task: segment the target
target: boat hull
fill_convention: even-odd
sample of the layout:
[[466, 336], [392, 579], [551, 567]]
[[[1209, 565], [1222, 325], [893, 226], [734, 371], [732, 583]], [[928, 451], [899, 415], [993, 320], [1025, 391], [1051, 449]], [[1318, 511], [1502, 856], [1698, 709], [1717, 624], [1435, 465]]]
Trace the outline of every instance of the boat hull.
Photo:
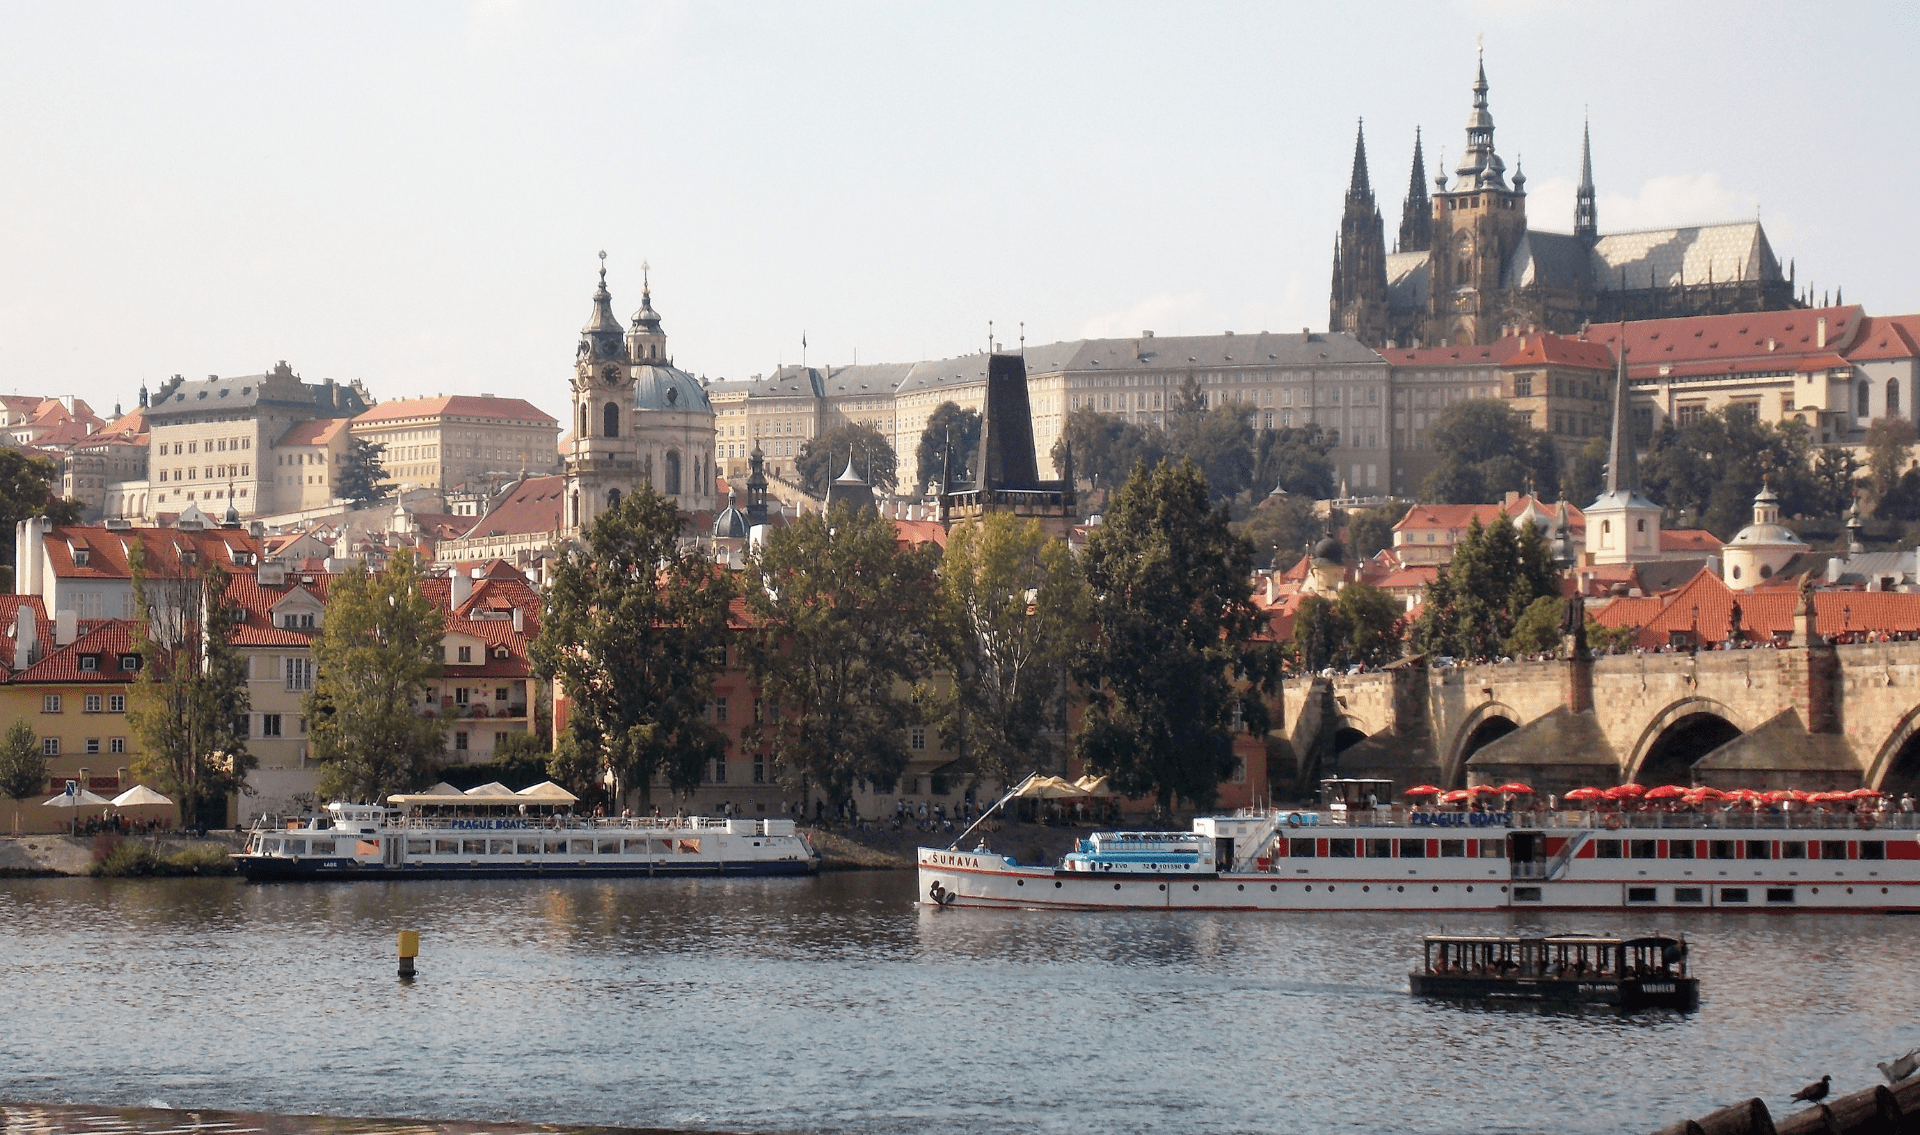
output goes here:
[[250, 881], [267, 882], [306, 881], [386, 881], [428, 879], [458, 879], [723, 876], [728, 877], [806, 876], [819, 873], [820, 859], [795, 860], [686, 862], [666, 864], [626, 863], [550, 864], [412, 864], [397, 866], [363, 862], [350, 857], [302, 858], [240, 854], [231, 857], [238, 871]]
[[1648, 1008], [1695, 1009], [1700, 1001], [1697, 978], [1664, 977], [1647, 978], [1529, 979], [1463, 974], [1439, 974], [1416, 972], [1409, 975], [1409, 989], [1414, 995], [1459, 1000], [1571, 1005], [1588, 1004], [1634, 1009]]

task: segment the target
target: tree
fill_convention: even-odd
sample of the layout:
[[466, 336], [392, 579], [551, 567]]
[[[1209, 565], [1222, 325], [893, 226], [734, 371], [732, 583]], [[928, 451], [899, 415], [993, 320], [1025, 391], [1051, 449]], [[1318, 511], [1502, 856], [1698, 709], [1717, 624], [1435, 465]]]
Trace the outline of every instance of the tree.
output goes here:
[[1751, 521], [1753, 501], [1765, 479], [1779, 498], [1783, 516], [1822, 515], [1825, 496], [1811, 469], [1808, 428], [1801, 422], [1763, 423], [1748, 409], [1732, 407], [1705, 413], [1681, 427], [1668, 418], [1655, 432], [1639, 468], [1648, 496], [1664, 505], [1670, 526], [1701, 526], [1726, 540]]
[[1609, 438], [1596, 436], [1573, 459], [1561, 497], [1579, 507], [1584, 508], [1596, 501], [1605, 488], [1606, 466], [1610, 451]]
[[1876, 504], [1893, 491], [1903, 473], [1910, 464], [1910, 451], [1920, 436], [1912, 422], [1904, 418], [1883, 416], [1872, 421], [1866, 433], [1867, 465], [1871, 490]]
[[391, 493], [393, 486], [387, 481], [384, 466], [385, 445], [370, 442], [360, 437], [350, 437], [346, 452], [342, 457], [334, 477], [337, 498], [361, 505], [383, 499]]
[[943, 491], [951, 491], [954, 486], [972, 483], [972, 466], [976, 458], [980, 440], [982, 416], [977, 410], [963, 408], [948, 400], [934, 409], [920, 438], [916, 453], [917, 463], [915, 483], [911, 488], [917, 491], [941, 477], [947, 454], [951, 451], [952, 465], [950, 473], [954, 485], [942, 485]]
[[40, 742], [31, 726], [23, 720], [14, 720], [0, 737], [0, 793], [14, 801], [13, 832], [19, 832], [19, 807], [25, 800], [37, 796], [46, 790], [49, 782], [48, 766], [43, 755]]
[[[1820, 446], [1812, 473], [1817, 515], [1834, 516], [1843, 514], [1853, 506], [1859, 488], [1856, 477], [1861, 467], [1850, 447], [1839, 445]], [[1875, 515], [1881, 515], [1878, 508], [1885, 498], [1876, 501]]]
[[[58, 482], [59, 472], [53, 461], [43, 457], [31, 456], [12, 448], [0, 448], [0, 526], [0, 530], [10, 535], [19, 521], [44, 514], [56, 526], [80, 523], [82, 508], [80, 502], [56, 497], [52, 488]], [[13, 541], [8, 538], [3, 552], [6, 590], [12, 591], [12, 568], [15, 552]]]
[[1313, 500], [1331, 498], [1336, 488], [1333, 467], [1327, 456], [1330, 450], [1329, 441], [1316, 424], [1303, 427], [1287, 427], [1260, 431], [1255, 442], [1253, 483], [1256, 488], [1281, 489], [1289, 494]]
[[1426, 589], [1422, 612], [1415, 628], [1415, 643], [1422, 651], [1471, 659], [1492, 658], [1504, 650], [1522, 614], [1541, 596], [1559, 596], [1559, 582], [1548, 539], [1530, 522], [1519, 531], [1503, 513], [1489, 526], [1472, 521], [1464, 538], [1456, 544], [1449, 567]]
[[939, 643], [953, 689], [946, 701], [942, 735], [980, 770], [1008, 784], [1023, 770], [1058, 768], [1056, 736], [1064, 735], [1069, 660], [1083, 638], [1090, 611], [1090, 594], [1064, 541], [1047, 538], [1038, 520], [991, 512], [981, 524], [955, 527], [941, 565], [941, 593], [945, 604]]
[[1084, 407], [1068, 413], [1061, 435], [1049, 452], [1055, 467], [1064, 470], [1066, 453], [1071, 448], [1077, 478], [1085, 478], [1093, 487], [1111, 489], [1124, 481], [1138, 464], [1156, 465], [1166, 454], [1166, 437], [1160, 430], [1130, 422], [1121, 416], [1103, 413]]
[[1504, 645], [1509, 655], [1549, 653], [1559, 649], [1562, 640], [1561, 627], [1564, 616], [1565, 600], [1557, 596], [1544, 595], [1537, 598], [1525, 608], [1517, 620]]
[[1279, 571], [1289, 570], [1304, 554], [1305, 548], [1325, 533], [1325, 522], [1314, 514], [1314, 499], [1301, 496], [1268, 496], [1249, 511], [1245, 519], [1232, 523], [1233, 532], [1253, 545], [1256, 561]]
[[769, 710], [743, 733], [744, 744], [769, 746], [777, 775], [806, 798], [817, 788], [837, 808], [848, 798], [856, 781], [877, 785], [895, 784], [908, 759], [904, 732], [917, 717], [912, 686], [927, 670], [925, 644], [938, 598], [934, 548], [900, 548], [891, 520], [838, 507], [829, 516], [805, 515], [771, 537], [751, 565], [754, 578], [746, 596], [757, 625], [746, 652], [753, 677]]
[[1383, 550], [1392, 547], [1394, 525], [1398, 523], [1411, 508], [1411, 502], [1391, 501], [1376, 508], [1350, 512], [1347, 517], [1347, 550], [1356, 562], [1364, 562]]
[[1400, 657], [1404, 626], [1404, 611], [1400, 603], [1387, 593], [1366, 583], [1354, 583], [1342, 588], [1334, 598], [1313, 595], [1303, 599], [1295, 615], [1293, 650], [1304, 671], [1314, 674], [1330, 666], [1382, 666]]
[[873, 427], [857, 422], [851, 422], [825, 432], [805, 442], [794, 465], [807, 492], [818, 499], [824, 499], [829, 485], [845, 470], [851, 452], [855, 472], [871, 484], [877, 495], [894, 493], [897, 485], [897, 460], [895, 452], [886, 437]]
[[1250, 596], [1252, 544], [1230, 532], [1226, 507], [1209, 510], [1208, 485], [1192, 462], [1162, 463], [1152, 469], [1140, 468], [1125, 483], [1082, 554], [1085, 573], [1093, 592], [1094, 631], [1075, 669], [1089, 701], [1075, 743], [1076, 753], [1092, 770], [1110, 775], [1116, 788], [1134, 798], [1151, 792], [1165, 811], [1177, 796], [1205, 807], [1214, 799], [1219, 781], [1231, 773], [1234, 725], [1264, 734], [1269, 718], [1261, 695], [1277, 676], [1276, 651], [1255, 639], [1265, 625]]
[[323, 626], [310, 645], [317, 672], [314, 688], [302, 699], [314, 757], [323, 763], [318, 789], [324, 796], [378, 801], [390, 794], [424, 787], [443, 758], [445, 723], [415, 707], [419, 699], [431, 699], [434, 681], [441, 673], [445, 615], [425, 593], [420, 562], [405, 548], [393, 556], [386, 571], [375, 575], [358, 565], [331, 580]]
[[1166, 432], [1167, 450], [1170, 456], [1191, 461], [1204, 475], [1214, 502], [1234, 498], [1252, 484], [1254, 471], [1254, 430], [1248, 425], [1244, 404], [1224, 403], [1209, 409], [1197, 407], [1170, 415]]
[[1431, 503], [1480, 503], [1500, 499], [1506, 491], [1529, 488], [1546, 499], [1556, 496], [1559, 484], [1558, 462], [1549, 437], [1512, 413], [1504, 402], [1491, 399], [1469, 399], [1446, 408], [1432, 427], [1430, 437], [1440, 462], [1424, 483], [1421, 497]]
[[598, 517], [585, 534], [586, 554], [565, 557], [554, 569], [542, 625], [531, 650], [539, 676], [557, 680], [570, 702], [565, 742], [555, 756], [556, 779], [584, 789], [610, 771], [621, 784], [648, 794], [656, 777], [663, 777], [672, 792], [689, 792], [699, 785], [711, 761], [726, 757], [727, 738], [708, 718], [713, 709], [713, 680], [726, 666], [729, 604], [736, 592], [730, 575], [678, 538], [685, 518], [674, 502], [644, 484]]
[[141, 748], [131, 767], [135, 777], [175, 799], [185, 822], [223, 825], [227, 796], [245, 790], [246, 772], [258, 762], [246, 749], [250, 703], [245, 663], [231, 641], [242, 612], [226, 597], [230, 578], [218, 563], [209, 560], [196, 564], [184, 554], [173, 568], [150, 571], [142, 543], [129, 542], [132, 585], [139, 617], [134, 641], [142, 662], [129, 698], [128, 723]]

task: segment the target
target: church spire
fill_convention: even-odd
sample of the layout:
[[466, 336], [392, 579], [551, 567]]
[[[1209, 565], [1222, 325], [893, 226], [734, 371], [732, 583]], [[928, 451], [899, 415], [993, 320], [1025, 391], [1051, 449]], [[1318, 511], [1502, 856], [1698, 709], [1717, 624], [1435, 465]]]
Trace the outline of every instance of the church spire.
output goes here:
[[620, 323], [611, 310], [611, 298], [606, 283], [605, 254], [602, 250], [598, 285], [592, 299], [593, 305], [592, 314], [583, 328], [579, 354], [582, 359], [594, 361], [613, 360], [623, 356]]
[[1481, 58], [1473, 87], [1473, 104], [1467, 127], [1467, 146], [1457, 173], [1462, 182], [1456, 188], [1460, 190], [1491, 189], [1505, 189], [1504, 163], [1494, 150], [1494, 123], [1488, 107], [1488, 84]]
[[650, 266], [643, 260], [643, 289], [641, 306], [634, 314], [626, 336], [629, 358], [634, 364], [666, 362], [666, 337], [661, 325], [661, 317], [651, 304], [650, 279]]
[[1574, 224], [1574, 234], [1576, 238], [1584, 241], [1590, 246], [1597, 241], [1597, 218], [1590, 146], [1590, 126], [1583, 121], [1582, 164], [1582, 174], [1580, 183], [1576, 191], [1576, 202]]
[[1368, 172], [1364, 138], [1364, 119], [1361, 119], [1358, 125], [1353, 163], [1347, 198], [1348, 202], [1361, 203], [1369, 206], [1373, 204], [1373, 195]]
[[1630, 418], [1630, 399], [1624, 358], [1626, 351], [1624, 323], [1616, 347], [1616, 374], [1611, 433], [1605, 491], [1610, 495], [1618, 493], [1632, 494], [1638, 490], [1637, 464]]
[[1396, 251], [1404, 253], [1429, 251], [1431, 242], [1432, 214], [1431, 198], [1428, 193], [1421, 134], [1417, 126], [1408, 193], [1404, 203]]
[[1383, 346], [1386, 333], [1387, 284], [1383, 222], [1372, 191], [1367, 166], [1362, 122], [1356, 137], [1353, 171], [1345, 199], [1340, 232], [1336, 238], [1330, 297], [1329, 330], [1350, 332], [1366, 345]]

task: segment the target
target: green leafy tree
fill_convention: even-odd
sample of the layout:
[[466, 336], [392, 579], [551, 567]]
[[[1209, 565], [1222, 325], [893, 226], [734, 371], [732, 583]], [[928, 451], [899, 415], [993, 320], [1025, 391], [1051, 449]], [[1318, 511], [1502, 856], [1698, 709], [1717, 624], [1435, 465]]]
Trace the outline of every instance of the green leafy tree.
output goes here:
[[[1812, 473], [1814, 487], [1815, 511], [1817, 515], [1836, 516], [1843, 514], [1852, 507], [1859, 489], [1857, 476], [1861, 466], [1850, 447], [1837, 445], [1819, 447]], [[1880, 502], [1876, 501], [1875, 515], [1879, 515], [1878, 506]]]
[[1867, 465], [1871, 492], [1876, 503], [1893, 491], [1901, 476], [1912, 465], [1911, 452], [1920, 435], [1911, 421], [1897, 417], [1881, 417], [1872, 421], [1866, 433]]
[[14, 802], [13, 832], [19, 832], [20, 806], [25, 800], [38, 796], [48, 788], [49, 770], [41, 749], [40, 742], [31, 726], [25, 720], [14, 720], [0, 737], [0, 795], [5, 795]]
[[[52, 488], [59, 480], [59, 471], [52, 461], [43, 457], [30, 456], [18, 450], [0, 447], [0, 526], [0, 530], [11, 535], [19, 521], [44, 514], [56, 526], [80, 523], [83, 507], [79, 502], [57, 497]], [[12, 568], [15, 551], [13, 541], [7, 538], [4, 542], [4, 584], [12, 591]]]
[[1209, 409], [1197, 404], [1187, 411], [1170, 415], [1166, 435], [1167, 451], [1171, 457], [1192, 461], [1205, 478], [1214, 502], [1234, 498], [1252, 485], [1254, 472], [1254, 431], [1248, 423], [1245, 406], [1235, 403], [1224, 403]]
[[1488, 526], [1474, 520], [1455, 549], [1447, 570], [1426, 589], [1424, 605], [1413, 636], [1419, 650], [1476, 660], [1495, 656], [1504, 649], [1519, 619], [1538, 598], [1559, 595], [1558, 577], [1547, 538], [1530, 522], [1520, 531], [1503, 514]]
[[919, 718], [912, 686], [927, 673], [926, 645], [938, 599], [934, 548], [900, 548], [891, 520], [838, 507], [829, 516], [806, 515], [773, 535], [750, 566], [755, 580], [746, 597], [757, 624], [747, 652], [750, 672], [768, 705], [779, 709], [742, 733], [748, 746], [769, 745], [776, 774], [806, 799], [816, 788], [837, 808], [848, 798], [856, 781], [892, 785], [908, 762], [904, 731]]
[[1090, 594], [1064, 541], [1046, 537], [1038, 520], [991, 512], [981, 524], [955, 527], [941, 565], [942, 624], [938, 641], [952, 685], [944, 706], [942, 736], [968, 758], [975, 769], [1006, 783], [1025, 771], [1058, 769], [1059, 739], [1065, 735], [1069, 661], [1082, 640], [1090, 613]]
[[1131, 797], [1152, 793], [1164, 811], [1179, 797], [1203, 806], [1215, 799], [1218, 783], [1232, 771], [1232, 729], [1237, 715], [1248, 730], [1264, 733], [1269, 719], [1261, 692], [1270, 689], [1277, 672], [1276, 651], [1255, 639], [1265, 626], [1251, 599], [1252, 545], [1229, 531], [1227, 508], [1209, 509], [1209, 490], [1193, 463], [1163, 464], [1136, 470], [1119, 491], [1101, 526], [1093, 531], [1083, 555], [1084, 570], [1094, 596], [1094, 630], [1075, 669], [1088, 701], [1075, 743], [1077, 756]]
[[430, 698], [443, 664], [444, 611], [425, 594], [420, 562], [404, 548], [393, 556], [386, 571], [374, 575], [359, 566], [332, 578], [323, 625], [310, 645], [317, 672], [314, 688], [303, 699], [314, 757], [323, 763], [318, 787], [324, 796], [378, 801], [390, 794], [424, 787], [443, 758], [445, 723], [421, 712], [415, 702]]
[[1591, 440], [1572, 461], [1561, 497], [1579, 507], [1584, 508], [1596, 501], [1605, 488], [1605, 475], [1609, 452], [1609, 438], [1597, 437]]
[[1255, 442], [1253, 484], [1256, 490], [1279, 488], [1291, 495], [1317, 500], [1332, 497], [1336, 488], [1333, 466], [1328, 457], [1330, 446], [1326, 436], [1316, 424], [1303, 427], [1287, 427], [1259, 431]]
[[1357, 562], [1362, 562], [1391, 547], [1393, 542], [1393, 528], [1411, 508], [1411, 502], [1391, 501], [1376, 508], [1350, 512], [1347, 517], [1347, 549]]
[[673, 501], [642, 485], [597, 519], [585, 534], [586, 554], [566, 557], [554, 569], [541, 629], [531, 648], [539, 676], [557, 680], [570, 705], [565, 739], [554, 755], [555, 778], [578, 790], [591, 788], [607, 771], [622, 785], [648, 794], [657, 776], [675, 793], [696, 789], [711, 761], [725, 758], [727, 738], [709, 719], [715, 676], [724, 670], [729, 639], [728, 607], [736, 592], [730, 575], [678, 539], [685, 518]]
[[1256, 562], [1280, 571], [1289, 570], [1304, 555], [1307, 547], [1325, 533], [1325, 522], [1315, 515], [1313, 499], [1302, 496], [1268, 496], [1247, 512], [1245, 519], [1232, 522], [1232, 530], [1253, 545]]
[[1131, 422], [1121, 416], [1083, 407], [1068, 413], [1062, 433], [1049, 453], [1055, 467], [1064, 470], [1066, 453], [1071, 446], [1077, 480], [1083, 478], [1096, 489], [1112, 489], [1125, 481], [1136, 466], [1157, 464], [1166, 454], [1167, 442], [1163, 431]]
[[1505, 492], [1529, 488], [1546, 499], [1554, 499], [1559, 487], [1558, 461], [1548, 435], [1513, 414], [1504, 402], [1492, 399], [1469, 399], [1446, 408], [1431, 429], [1431, 442], [1440, 462], [1423, 485], [1422, 498], [1432, 503], [1482, 503], [1501, 499]]
[[391, 493], [393, 486], [388, 482], [384, 464], [385, 445], [370, 442], [360, 437], [349, 437], [347, 448], [334, 475], [336, 497], [357, 504], [364, 504], [383, 499]]
[[1704, 527], [1725, 540], [1751, 521], [1753, 500], [1765, 478], [1779, 497], [1783, 516], [1823, 515], [1825, 496], [1812, 472], [1808, 428], [1797, 421], [1761, 423], [1751, 411], [1736, 407], [1707, 412], [1682, 427], [1668, 419], [1655, 431], [1639, 470], [1648, 496], [1665, 507], [1669, 527]]
[[1304, 670], [1313, 674], [1328, 667], [1381, 666], [1399, 658], [1405, 623], [1403, 606], [1389, 594], [1366, 583], [1354, 583], [1342, 588], [1333, 598], [1317, 595], [1305, 597], [1296, 612], [1292, 650]]
[[176, 800], [186, 822], [224, 825], [227, 797], [245, 790], [246, 772], [258, 763], [246, 748], [250, 705], [245, 662], [231, 642], [242, 612], [226, 597], [230, 578], [216, 562], [206, 561], [150, 570], [142, 543], [129, 544], [132, 584], [137, 610], [136, 649], [143, 660], [129, 697], [128, 724], [140, 747], [131, 767], [135, 777]]
[[1523, 610], [1506, 641], [1505, 648], [1508, 654], [1547, 653], [1557, 650], [1561, 644], [1561, 627], [1566, 600], [1555, 596], [1545, 595], [1537, 598]]
[[851, 453], [855, 473], [868, 480], [877, 494], [892, 494], [897, 487], [897, 460], [895, 452], [886, 437], [873, 427], [855, 422], [831, 429], [804, 443], [794, 464], [807, 493], [824, 500], [829, 484], [845, 470]]
[[1304, 672], [1311, 674], [1317, 673], [1331, 666], [1342, 665], [1343, 650], [1351, 632], [1344, 613], [1335, 601], [1322, 595], [1309, 595], [1301, 600], [1295, 612], [1291, 650]]
[[[961, 407], [948, 400], [934, 409], [919, 440], [916, 453], [917, 467], [915, 484], [911, 487], [917, 491], [941, 477], [946, 456], [950, 449], [952, 457], [951, 477], [956, 485], [972, 483], [972, 466], [977, 456], [981, 433], [982, 417], [979, 411]], [[950, 491], [953, 485], [942, 487]]]

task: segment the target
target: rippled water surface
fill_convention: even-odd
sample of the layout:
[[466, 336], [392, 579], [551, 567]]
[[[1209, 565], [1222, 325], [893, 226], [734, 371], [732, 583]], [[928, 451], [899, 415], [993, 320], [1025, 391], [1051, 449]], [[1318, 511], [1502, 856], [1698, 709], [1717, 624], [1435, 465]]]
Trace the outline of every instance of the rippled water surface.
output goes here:
[[[1695, 1014], [1530, 1013], [1414, 1001], [1404, 979], [1423, 932], [1522, 929], [1648, 931], [1657, 924], [1635, 915], [1584, 915], [1543, 924], [1517, 917], [932, 911], [914, 906], [911, 873], [787, 880], [520, 881], [254, 885], [233, 881], [0, 880], [0, 1098], [352, 1114], [725, 1128], [752, 1131], [943, 1132], [1646, 1131], [1758, 1093], [1781, 1116], [1792, 1088], [1831, 1071], [1836, 1095], [1870, 1085], [1880, 1061], [1920, 1043], [1912, 977], [1920, 920], [1878, 916], [1689, 914], [1657, 923], [1689, 935], [1705, 1003]], [[404, 987], [393, 976], [396, 930], [421, 931], [420, 979]]]

